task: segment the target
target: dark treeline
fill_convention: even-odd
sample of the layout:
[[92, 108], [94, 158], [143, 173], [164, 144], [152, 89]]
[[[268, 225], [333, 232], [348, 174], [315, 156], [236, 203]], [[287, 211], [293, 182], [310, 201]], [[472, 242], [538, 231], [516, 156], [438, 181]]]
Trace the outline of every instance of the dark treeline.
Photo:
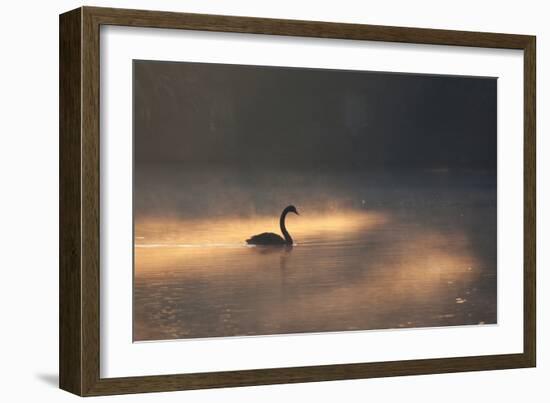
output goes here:
[[483, 78], [269, 67], [190, 63], [134, 61], [134, 131], [136, 164], [163, 162], [181, 163], [187, 166], [223, 166], [246, 170], [301, 169], [388, 170], [429, 169], [496, 169], [496, 140], [497, 79]]

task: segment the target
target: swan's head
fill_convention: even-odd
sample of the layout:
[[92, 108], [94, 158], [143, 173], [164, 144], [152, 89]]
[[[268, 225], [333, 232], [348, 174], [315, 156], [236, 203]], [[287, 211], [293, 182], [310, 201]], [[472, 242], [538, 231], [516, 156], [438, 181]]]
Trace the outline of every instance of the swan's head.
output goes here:
[[299, 214], [295, 206], [294, 205], [290, 205], [284, 209], [288, 212], [291, 212], [297, 214], [295, 215], [299, 215]]

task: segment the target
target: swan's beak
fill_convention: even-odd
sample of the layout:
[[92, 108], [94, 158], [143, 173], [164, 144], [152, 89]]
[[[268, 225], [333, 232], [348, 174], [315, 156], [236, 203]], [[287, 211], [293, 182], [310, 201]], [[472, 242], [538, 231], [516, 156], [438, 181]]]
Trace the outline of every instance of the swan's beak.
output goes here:
[[300, 215], [296, 209], [295, 213], [296, 215]]

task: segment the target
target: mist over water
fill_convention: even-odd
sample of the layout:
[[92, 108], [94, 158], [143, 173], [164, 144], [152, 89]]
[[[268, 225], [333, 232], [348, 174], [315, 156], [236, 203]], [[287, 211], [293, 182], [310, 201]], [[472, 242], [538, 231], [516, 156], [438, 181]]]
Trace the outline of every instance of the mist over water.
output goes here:
[[[169, 339], [461, 325], [495, 324], [497, 317], [496, 260], [496, 174], [490, 171], [433, 169], [409, 171], [291, 170], [209, 169], [181, 164], [142, 164], [136, 167], [134, 191], [135, 242], [134, 315], [134, 337], [136, 341]], [[295, 242], [294, 247], [253, 247], [246, 245], [245, 238], [265, 231], [279, 233], [279, 214], [287, 204], [295, 204], [300, 214], [287, 217], [287, 227]]]

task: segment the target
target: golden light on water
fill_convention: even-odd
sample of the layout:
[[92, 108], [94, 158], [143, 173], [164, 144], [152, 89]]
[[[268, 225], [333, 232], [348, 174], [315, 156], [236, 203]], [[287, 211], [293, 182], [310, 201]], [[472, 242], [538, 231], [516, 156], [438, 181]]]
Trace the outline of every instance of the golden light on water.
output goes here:
[[[233, 244], [244, 244], [246, 239], [252, 235], [264, 232], [272, 232], [280, 234], [279, 217], [260, 216], [252, 217], [230, 217], [203, 219], [151, 218], [140, 218], [135, 224], [136, 247], [159, 246], [189, 247], [196, 246], [229, 246]], [[388, 218], [385, 214], [377, 212], [333, 212], [324, 214], [316, 213], [309, 213], [301, 211], [299, 216], [289, 214], [286, 219], [286, 225], [294, 240], [298, 244], [312, 237], [343, 233], [353, 234], [354, 232], [370, 230], [386, 223]]]
[[[355, 262], [363, 271], [364, 275], [351, 282], [344, 282], [329, 288], [294, 305], [292, 309], [308, 311], [308, 307], [321, 305], [330, 301], [352, 310], [360, 310], [362, 314], [377, 317], [388, 315], [395, 315], [395, 312], [413, 310], [416, 315], [409, 315], [408, 320], [396, 321], [392, 327], [413, 327], [419, 324], [416, 320], [420, 317], [424, 321], [433, 311], [438, 312], [440, 302], [447, 300], [448, 304], [467, 302], [468, 290], [459, 292], [460, 297], [456, 297], [452, 294], [456, 284], [469, 286], [476, 283], [481, 273], [479, 261], [470, 253], [466, 239], [462, 235], [449, 240], [436, 233], [426, 231], [404, 243], [394, 244], [393, 254], [382, 256], [374, 253], [372, 257], [364, 256], [362, 262]], [[456, 315], [450, 313], [438, 314], [437, 318], [450, 320]], [[324, 311], [315, 311], [311, 315], [318, 315], [317, 320], [323, 320]], [[285, 314], [279, 310], [271, 313], [280, 319]], [[325, 266], [322, 270], [330, 269]]]
[[494, 272], [490, 262], [480, 259], [473, 248], [468, 234], [462, 228], [423, 225], [381, 212], [348, 211], [331, 214], [303, 214], [288, 217], [287, 226], [296, 241], [295, 247], [248, 247], [243, 240], [251, 235], [267, 231], [279, 233], [278, 217], [261, 217], [194, 220], [163, 218], [140, 219], [136, 224], [135, 272], [135, 339], [140, 340], [345, 330], [435, 326], [462, 324], [496, 323]]

